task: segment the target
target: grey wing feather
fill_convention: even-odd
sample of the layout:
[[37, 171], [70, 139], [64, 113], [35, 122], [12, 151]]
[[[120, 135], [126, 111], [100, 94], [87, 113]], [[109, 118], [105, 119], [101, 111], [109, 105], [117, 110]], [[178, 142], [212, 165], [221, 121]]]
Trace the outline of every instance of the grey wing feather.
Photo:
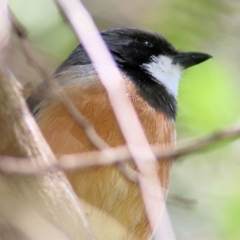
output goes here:
[[[77, 65], [69, 67], [64, 69], [63, 68], [61, 72], [56, 72], [53, 76], [53, 77], [58, 83], [60, 87], [65, 87], [73, 85], [77, 85], [83, 87], [85, 87], [91, 85], [96, 79], [97, 74], [91, 63], [88, 65]], [[46, 80], [40, 84], [37, 88], [35, 93], [31, 94], [27, 99], [26, 101], [31, 112], [34, 116], [37, 116], [45, 99], [48, 99], [50, 95], [50, 89], [49, 80]]]

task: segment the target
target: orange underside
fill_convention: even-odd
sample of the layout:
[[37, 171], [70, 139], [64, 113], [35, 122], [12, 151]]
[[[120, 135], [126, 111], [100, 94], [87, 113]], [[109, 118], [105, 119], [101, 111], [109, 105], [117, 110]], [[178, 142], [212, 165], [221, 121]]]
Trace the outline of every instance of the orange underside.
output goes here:
[[[75, 191], [79, 197], [88, 203], [105, 212], [127, 229], [128, 234], [122, 239], [134, 239], [133, 236], [137, 239], [146, 239], [150, 231], [141, 196], [138, 185], [131, 182], [124, 177], [119, 171], [116, 166], [95, 167], [66, 173]], [[39, 117], [39, 125], [47, 141], [56, 155], [83, 152], [94, 150], [96, 149], [87, 138], [83, 130], [74, 121], [61, 104], [56, 101], [52, 100], [43, 107]], [[123, 136], [120, 132], [106, 95], [101, 85], [97, 83], [83, 89], [76, 85], [65, 89], [68, 96], [79, 110], [94, 126], [100, 136], [111, 146], [116, 146], [124, 144]], [[161, 144], [165, 147], [173, 146], [175, 140], [174, 123], [166, 119], [162, 113], [158, 113], [147, 105], [137, 94], [132, 83], [127, 83], [127, 89], [128, 93], [133, 102], [150, 143], [156, 143]], [[164, 188], [168, 188], [171, 163], [169, 160], [159, 161], [159, 177]], [[118, 239], [113, 236], [112, 239]]]

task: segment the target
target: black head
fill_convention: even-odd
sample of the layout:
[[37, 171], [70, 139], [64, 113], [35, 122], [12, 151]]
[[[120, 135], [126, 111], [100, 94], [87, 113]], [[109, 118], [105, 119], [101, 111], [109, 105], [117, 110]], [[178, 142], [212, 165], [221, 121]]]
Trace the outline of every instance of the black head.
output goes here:
[[[134, 28], [117, 28], [101, 32], [101, 35], [107, 46], [112, 55], [119, 66], [127, 65], [132, 67], [132, 68], [136, 67], [137, 68], [144, 63], [147, 63], [151, 61], [151, 57], [161, 55], [173, 56], [178, 54], [178, 51], [163, 37], [156, 33], [153, 33]], [[77, 65], [81, 65], [90, 64], [91, 62], [87, 54], [83, 48], [81, 43], [73, 52], [65, 62], [60, 66], [61, 70], [70, 66]]]
[[[134, 28], [119, 28], [101, 32], [102, 37], [121, 71], [125, 74], [135, 83], [139, 93], [148, 103], [151, 106], [158, 111], [162, 111], [169, 117], [175, 119], [176, 113], [176, 94], [178, 81], [180, 77], [180, 72], [185, 68], [195, 65], [208, 59], [210, 55], [199, 53], [183, 53], [176, 50], [165, 38], [158, 34], [145, 31]], [[73, 65], [83, 65], [90, 64], [91, 62], [81, 43], [66, 60], [62, 64], [57, 70], [57, 73]]]
[[125, 28], [123, 29], [114, 29], [110, 31], [106, 31], [102, 33], [103, 38], [107, 44], [108, 47], [113, 56], [116, 61], [120, 66], [125, 65], [131, 66], [132, 68], [136, 67], [137, 68], [141, 65], [145, 63], [150, 63], [152, 56], [164, 55], [169, 56], [173, 56], [178, 53], [174, 47], [163, 37], [157, 34], [132, 28]]

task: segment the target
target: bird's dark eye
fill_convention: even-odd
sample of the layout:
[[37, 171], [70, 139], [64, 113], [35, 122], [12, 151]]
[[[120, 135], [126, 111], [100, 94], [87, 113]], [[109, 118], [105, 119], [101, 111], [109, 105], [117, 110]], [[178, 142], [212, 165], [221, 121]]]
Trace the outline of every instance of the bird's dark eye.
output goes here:
[[153, 44], [151, 42], [144, 38], [136, 38], [135, 41], [136, 42], [140, 44], [150, 48], [151, 46], [152, 48]]

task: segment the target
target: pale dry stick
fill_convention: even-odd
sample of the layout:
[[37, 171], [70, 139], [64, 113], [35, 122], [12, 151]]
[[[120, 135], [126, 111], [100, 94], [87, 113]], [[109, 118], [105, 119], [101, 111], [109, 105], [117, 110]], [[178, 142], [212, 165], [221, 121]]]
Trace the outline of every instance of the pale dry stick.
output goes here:
[[26, 31], [11, 11], [10, 13], [10, 18], [13, 28], [20, 40], [24, 54], [29, 64], [41, 75], [42, 79], [48, 79], [50, 87], [53, 92], [64, 105], [69, 113], [78, 124], [83, 127], [88, 137], [94, 146], [100, 149], [109, 147], [109, 145], [103, 141], [103, 139], [99, 136], [94, 128], [88, 121], [75, 107], [72, 103], [67, 97], [62, 90], [62, 88], [58, 85], [56, 81], [54, 81], [54, 76], [50, 77], [51, 75], [46, 69], [43, 64], [39, 60], [39, 58], [35, 56], [34, 51], [31, 45], [27, 39]]
[[[20, 40], [21, 45], [26, 58], [28, 62], [39, 74], [43, 79], [49, 79], [49, 86], [51, 90], [58, 98], [58, 99], [64, 106], [73, 119], [81, 127], [82, 127], [90, 141], [94, 146], [100, 150], [107, 148], [111, 147], [99, 136], [94, 127], [87, 119], [74, 105], [71, 101], [62, 90], [55, 80], [55, 75], [49, 78], [50, 74], [46, 69], [41, 61], [39, 61], [39, 58], [35, 56], [33, 49], [30, 43], [27, 39], [27, 31], [10, 10], [9, 17], [13, 28]], [[137, 172], [128, 165], [124, 165], [120, 163], [117, 163], [119, 169], [121, 173], [131, 181], [138, 183]]]
[[[121, 147], [111, 148], [105, 149], [105, 153], [97, 151], [88, 152], [84, 153], [72, 154], [64, 155], [60, 156], [58, 162], [53, 163], [49, 165], [45, 165], [34, 164], [37, 160], [33, 161], [29, 164], [29, 159], [23, 158], [18, 158], [6, 156], [0, 156], [0, 171], [10, 174], [41, 174], [46, 171], [67, 170], [65, 171], [79, 169], [96, 166], [100, 166], [112, 164], [119, 162], [127, 161], [131, 159], [131, 154], [126, 146], [119, 146]], [[240, 123], [230, 127], [216, 132], [201, 138], [202, 139], [188, 141], [189, 143], [184, 146], [178, 147], [174, 150], [168, 150], [162, 151], [162, 145], [152, 145], [152, 150], [156, 156], [159, 160], [169, 158], [174, 158], [175, 160], [180, 157], [186, 156], [188, 155], [204, 149], [220, 141], [221, 140], [240, 137]], [[106, 159], [106, 153], [108, 157]]]
[[[28, 238], [33, 240], [48, 239], [57, 239], [68, 240], [87, 239], [91, 240], [96, 239], [87, 220], [85, 213], [81, 208], [77, 198], [65, 176], [62, 172], [58, 171], [53, 174], [49, 173], [39, 176], [21, 176], [4, 174], [0, 174], [0, 215], [5, 218], [15, 227], [23, 232]], [[0, 62], [0, 130], [1, 136], [0, 153], [6, 155], [34, 158], [38, 158], [39, 163], [48, 164], [57, 160], [43, 137], [35, 121], [29, 111], [25, 101], [21, 93], [22, 87], [2, 61]], [[8, 30], [10, 33], [10, 25]], [[15, 239], [19, 239], [18, 235]]]
[[[162, 150], [162, 145], [152, 145], [152, 150], [155, 155], [160, 162], [163, 159], [172, 159], [176, 160], [180, 157], [186, 156], [188, 155], [204, 149], [222, 140], [233, 138], [240, 138], [240, 123], [234, 125], [229, 127], [200, 138], [201, 139], [189, 140], [187, 141], [188, 143], [182, 146], [177, 147], [175, 150]], [[121, 146], [114, 148], [106, 149], [105, 152], [109, 158], [105, 158], [105, 154], [102, 153], [92, 152], [85, 153], [64, 155], [60, 156], [60, 163], [64, 169], [70, 168], [70, 169], [87, 167], [99, 165], [105, 165], [112, 164], [115, 162], [126, 161], [131, 159], [131, 154], [126, 146]]]
[[191, 209], [192, 208], [197, 205], [197, 200], [195, 199], [186, 198], [172, 193], [169, 193], [167, 199], [168, 203], [174, 204], [178, 204], [176, 205]]
[[[61, 9], [64, 13], [72, 26], [78, 38], [82, 43], [85, 48], [97, 71], [103, 84], [107, 91], [110, 102], [128, 147], [140, 173], [138, 177], [139, 182], [146, 211], [153, 233], [158, 227], [160, 218], [162, 218], [166, 229], [162, 231], [170, 233], [168, 240], [175, 239], [169, 218], [166, 214], [162, 215], [163, 204], [159, 204], [164, 201], [164, 199], [159, 179], [157, 173], [157, 161], [149, 145], [137, 116], [131, 103], [127, 96], [123, 85], [122, 78], [106, 46], [100, 36], [98, 31], [93, 22], [91, 17], [79, 0], [71, 0], [67, 1], [63, 0], [56, 0]], [[165, 232], [156, 234], [155, 239], [162, 239], [161, 236]], [[94, 34], [96, 38], [92, 41], [88, 41], [89, 37]], [[146, 159], [150, 160], [146, 164]]]
[[[91, 240], [95, 238], [87, 221], [85, 214], [80, 207], [77, 197], [74, 194], [72, 189], [63, 173], [58, 171], [52, 174], [48, 173], [41, 176], [29, 176], [11, 175], [0, 173], [0, 215], [7, 219], [14, 226], [18, 228], [31, 239], [37, 240], [42, 239], [57, 239], [68, 240], [87, 239]], [[1, 135], [0, 154], [29, 158], [29, 165], [31, 160], [36, 164], [50, 164], [56, 161], [56, 159], [50, 148], [44, 139], [26, 105], [25, 100], [22, 98], [20, 85], [7, 68], [0, 61], [0, 131]]]
[[[110, 148], [110, 147], [98, 134], [92, 124], [78, 111], [74, 105], [67, 97], [63, 92], [58, 91], [58, 99], [60, 100], [71, 116], [80, 126], [82, 126], [86, 134], [90, 140], [92, 144], [100, 150], [105, 155], [105, 159], [108, 156], [104, 153], [105, 149]], [[117, 162], [118, 168], [121, 173], [128, 179], [136, 183], [138, 182], [137, 172], [128, 165], [122, 164], [121, 162]], [[56, 90], [58, 89], [56, 88], [60, 88], [56, 82], [52, 80], [53, 89]]]

